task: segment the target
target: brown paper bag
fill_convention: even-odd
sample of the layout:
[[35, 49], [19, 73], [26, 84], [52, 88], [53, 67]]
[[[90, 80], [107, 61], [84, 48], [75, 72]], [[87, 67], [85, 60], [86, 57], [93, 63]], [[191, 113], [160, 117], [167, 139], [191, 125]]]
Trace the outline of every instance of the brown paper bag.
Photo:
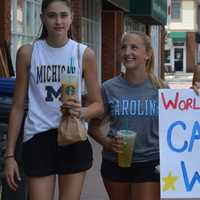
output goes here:
[[87, 138], [87, 131], [85, 127], [84, 122], [83, 122], [78, 118], [74, 116], [68, 114], [64, 114], [62, 117], [60, 124], [58, 128], [58, 135], [57, 142], [58, 140], [58, 145], [67, 145], [82, 141], [86, 140]]

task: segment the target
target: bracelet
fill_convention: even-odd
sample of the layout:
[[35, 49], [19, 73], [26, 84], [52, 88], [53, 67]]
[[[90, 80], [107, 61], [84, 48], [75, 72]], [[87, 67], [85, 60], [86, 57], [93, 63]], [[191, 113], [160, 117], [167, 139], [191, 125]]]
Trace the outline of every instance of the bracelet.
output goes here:
[[4, 157], [5, 160], [10, 158], [14, 158], [16, 156], [12, 155], [8, 155]]

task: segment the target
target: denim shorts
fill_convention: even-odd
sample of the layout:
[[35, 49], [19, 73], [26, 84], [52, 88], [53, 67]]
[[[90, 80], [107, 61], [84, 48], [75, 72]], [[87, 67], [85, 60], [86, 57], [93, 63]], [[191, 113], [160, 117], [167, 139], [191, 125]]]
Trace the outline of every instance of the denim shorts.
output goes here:
[[160, 175], [158, 171], [156, 170], [156, 166], [159, 165], [159, 160], [150, 161], [146, 162], [134, 163], [130, 166], [132, 167], [124, 168], [120, 167], [114, 162], [103, 159], [101, 167], [101, 174], [103, 179], [115, 182], [127, 182], [134, 183], [153, 182], [159, 182], [160, 180]]
[[22, 160], [22, 165], [27, 176], [38, 177], [47, 176], [55, 174], [62, 175], [67, 174], [76, 173], [88, 170], [92, 165], [92, 148], [90, 143], [88, 140], [79, 142], [74, 144], [63, 146], [57, 146], [57, 129], [53, 129], [47, 131], [36, 134], [32, 138], [27, 141], [23, 143]]

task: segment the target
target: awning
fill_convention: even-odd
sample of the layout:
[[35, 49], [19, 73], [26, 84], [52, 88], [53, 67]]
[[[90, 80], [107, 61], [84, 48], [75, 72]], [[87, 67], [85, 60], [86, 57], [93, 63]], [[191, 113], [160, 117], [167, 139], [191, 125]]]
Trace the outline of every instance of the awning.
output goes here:
[[170, 31], [169, 36], [172, 40], [174, 42], [185, 42], [186, 40], [186, 36], [187, 36], [186, 32], [171, 32]]
[[155, 25], [165, 25], [167, 21], [167, 0], [129, 0], [130, 4], [130, 12], [129, 14], [135, 18], [133, 19], [135, 19], [146, 24]]
[[106, 0], [108, 1], [114, 5], [122, 9], [127, 12], [129, 11], [129, 0]]

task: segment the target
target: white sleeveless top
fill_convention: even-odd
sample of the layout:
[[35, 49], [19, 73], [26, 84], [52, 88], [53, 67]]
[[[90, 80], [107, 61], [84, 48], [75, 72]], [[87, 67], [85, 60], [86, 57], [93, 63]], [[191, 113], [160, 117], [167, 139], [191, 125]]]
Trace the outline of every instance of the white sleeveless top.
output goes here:
[[[60, 110], [61, 102], [61, 80], [63, 73], [72, 74], [77, 74], [79, 77], [78, 97], [81, 101], [81, 94], [82, 72], [82, 59], [84, 52], [87, 47], [82, 44], [78, 45], [76, 41], [69, 39], [65, 46], [58, 48], [54, 48], [48, 45], [45, 40], [37, 40], [33, 45], [32, 56], [31, 60], [30, 73], [28, 93], [28, 112], [25, 120], [24, 131], [24, 141], [26, 141], [36, 134], [53, 128], [57, 128], [59, 124], [62, 115]], [[78, 48], [80, 53], [80, 66], [78, 63]]]

